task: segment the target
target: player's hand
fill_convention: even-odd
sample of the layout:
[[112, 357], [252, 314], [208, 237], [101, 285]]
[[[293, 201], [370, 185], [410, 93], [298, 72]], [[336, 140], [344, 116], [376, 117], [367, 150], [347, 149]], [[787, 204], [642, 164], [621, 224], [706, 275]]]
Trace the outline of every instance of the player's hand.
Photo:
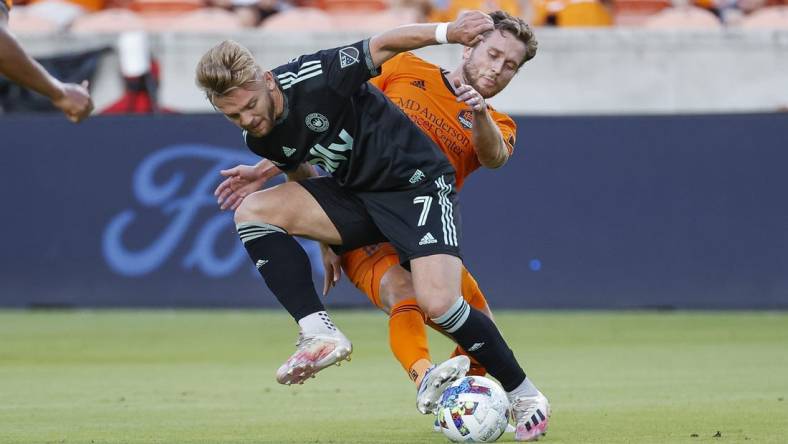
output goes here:
[[480, 93], [471, 86], [463, 83], [460, 79], [455, 79], [453, 83], [457, 95], [456, 102], [463, 102], [473, 109], [473, 111], [480, 112], [488, 108], [485, 100]]
[[225, 170], [221, 170], [220, 174], [227, 178], [217, 186], [214, 192], [221, 210], [236, 210], [246, 196], [261, 189], [266, 182], [272, 177], [281, 174], [281, 170], [266, 159], [265, 159], [255, 166], [241, 165]]
[[62, 94], [58, 97], [52, 100], [52, 103], [64, 113], [68, 119], [75, 123], [77, 123], [89, 116], [93, 109], [93, 103], [88, 91], [89, 82], [85, 80], [80, 85], [69, 83], [62, 84]]
[[460, 14], [455, 21], [450, 23], [447, 30], [447, 40], [451, 43], [459, 43], [471, 47], [482, 41], [484, 38], [483, 34], [494, 29], [494, 24], [492, 19], [489, 15], [479, 11], [474, 10], [472, 11], [466, 11]]
[[341, 258], [337, 255], [334, 252], [328, 245], [322, 243], [320, 244], [321, 250], [321, 254], [325, 271], [324, 276], [323, 296], [327, 295], [331, 288], [333, 288], [339, 280], [341, 276]]

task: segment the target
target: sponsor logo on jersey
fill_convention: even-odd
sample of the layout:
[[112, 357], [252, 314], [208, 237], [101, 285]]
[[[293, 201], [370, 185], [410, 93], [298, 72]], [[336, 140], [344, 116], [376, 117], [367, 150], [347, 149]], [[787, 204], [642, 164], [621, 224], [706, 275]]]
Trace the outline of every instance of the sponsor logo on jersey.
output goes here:
[[286, 157], [291, 157], [296, 151], [296, 149], [284, 146], [282, 148], [283, 152]]
[[324, 147], [320, 144], [316, 144], [310, 149], [309, 154], [311, 157], [308, 161], [310, 164], [319, 166], [329, 173], [333, 173], [339, 169], [343, 162], [349, 159], [343, 154], [353, 149], [353, 138], [346, 130], [342, 129], [339, 136], [343, 143], [331, 143], [328, 147]]
[[354, 47], [347, 47], [339, 50], [339, 55], [340, 65], [343, 69], [347, 67], [355, 64], [359, 62], [359, 50]]
[[411, 85], [422, 90], [426, 90], [425, 81], [421, 79], [419, 79], [411, 82]]
[[410, 184], [415, 184], [420, 181], [424, 179], [426, 177], [424, 173], [421, 170], [417, 169], [413, 174], [409, 180]]
[[420, 246], [437, 243], [437, 241], [434, 237], [429, 231], [428, 233], [423, 236], [419, 242]]
[[305, 117], [305, 123], [309, 129], [316, 132], [323, 132], [327, 131], [330, 125], [328, 119], [323, 115], [319, 113], [311, 113]]
[[463, 110], [458, 114], [457, 118], [460, 124], [467, 129], [473, 129], [473, 115], [471, 110]]

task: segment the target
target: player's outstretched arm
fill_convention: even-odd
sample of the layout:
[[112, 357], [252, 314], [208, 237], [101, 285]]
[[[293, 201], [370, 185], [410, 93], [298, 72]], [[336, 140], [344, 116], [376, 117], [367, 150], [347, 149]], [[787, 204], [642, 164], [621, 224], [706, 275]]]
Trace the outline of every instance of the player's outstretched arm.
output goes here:
[[49, 98], [55, 106], [59, 108], [71, 121], [78, 122], [88, 116], [93, 109], [93, 105], [87, 89], [87, 81], [81, 85], [62, 83], [49, 74], [41, 65], [27, 55], [13, 36], [9, 33], [4, 19], [0, 17], [0, 73], [12, 81], [37, 92]]
[[[374, 36], [370, 40], [369, 44], [372, 61], [375, 67], [380, 67], [383, 63], [399, 53], [416, 49], [427, 46], [444, 43], [458, 43], [467, 46], [474, 46], [483, 39], [483, 34], [494, 29], [493, 21], [488, 15], [480, 11], [465, 11], [455, 21], [447, 24], [417, 24], [401, 26]], [[445, 41], [439, 41], [445, 37]]]

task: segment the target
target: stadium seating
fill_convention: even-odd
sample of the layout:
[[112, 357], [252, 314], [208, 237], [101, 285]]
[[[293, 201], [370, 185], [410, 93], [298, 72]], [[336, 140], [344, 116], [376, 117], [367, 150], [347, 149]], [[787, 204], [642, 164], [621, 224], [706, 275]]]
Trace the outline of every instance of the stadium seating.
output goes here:
[[317, 0], [315, 6], [326, 11], [352, 11], [362, 13], [372, 11], [383, 11], [389, 9], [389, 3], [384, 0]]
[[772, 6], [756, 11], [742, 19], [739, 27], [746, 28], [788, 28], [788, 6]]
[[615, 24], [621, 26], [635, 26], [643, 24], [650, 16], [654, 15], [663, 10], [672, 6], [670, 0], [613, 0], [613, 12]]
[[141, 17], [135, 12], [125, 9], [114, 8], [101, 11], [80, 17], [76, 19], [70, 28], [72, 32], [83, 33], [115, 33], [127, 31], [135, 31], [145, 29], [145, 24]]
[[27, 13], [26, 9], [22, 7], [18, 7], [11, 10], [9, 22], [9, 28], [13, 33], [22, 34], [42, 34], [53, 33], [59, 30], [60, 26], [57, 22], [32, 14]]
[[175, 14], [189, 12], [197, 10], [203, 7], [204, 3], [200, 0], [132, 0], [129, 6], [130, 9], [144, 15], [148, 14], [152, 15]]
[[325, 11], [315, 8], [294, 8], [279, 13], [263, 21], [260, 27], [267, 30], [291, 31], [296, 30], [307, 29], [312, 32], [329, 31], [333, 30], [334, 26], [331, 20], [331, 16]]
[[644, 27], [658, 29], [700, 29], [721, 28], [722, 24], [718, 18], [712, 13], [700, 7], [688, 6], [674, 7], [665, 9], [655, 15], [648, 18], [643, 24]]
[[202, 31], [206, 32], [219, 31], [230, 31], [242, 28], [242, 24], [240, 18], [235, 14], [226, 10], [217, 8], [204, 8], [198, 10], [174, 17], [170, 24], [170, 30], [177, 31]]
[[606, 7], [596, 0], [570, 0], [562, 9], [556, 13], [556, 24], [560, 27], [600, 27], [611, 26], [613, 22], [612, 16]]
[[395, 27], [406, 24], [417, 22], [418, 18], [416, 12], [411, 10], [388, 10], [377, 12], [352, 12], [348, 11], [344, 12], [340, 11], [332, 12], [330, 16], [334, 29], [352, 29], [362, 31], [368, 31], [381, 30]]

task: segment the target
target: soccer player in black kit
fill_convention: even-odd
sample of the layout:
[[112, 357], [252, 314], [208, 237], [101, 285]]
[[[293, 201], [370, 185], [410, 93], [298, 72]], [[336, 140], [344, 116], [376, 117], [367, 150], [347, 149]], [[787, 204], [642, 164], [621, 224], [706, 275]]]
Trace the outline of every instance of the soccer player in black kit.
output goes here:
[[[301, 327], [297, 350], [277, 372], [277, 380], [284, 384], [301, 383], [317, 372], [348, 357], [353, 347], [331, 320], [314, 289], [308, 257], [292, 236], [302, 236], [345, 250], [388, 240], [395, 246], [403, 263], [410, 266], [419, 308], [494, 375], [509, 394], [518, 428], [530, 433], [518, 433], [518, 440], [538, 439], [545, 431], [550, 408], [546, 398], [530, 382], [493, 322], [460, 298], [460, 229], [453, 184], [454, 169], [436, 145], [376, 88], [366, 84], [384, 62], [398, 53], [430, 45], [450, 42], [473, 46], [494, 28], [490, 16], [471, 10], [450, 23], [410, 25], [393, 29], [357, 43], [302, 56], [270, 71], [262, 71], [247, 49], [229, 40], [206, 52], [197, 67], [197, 82], [215, 108], [242, 129], [249, 149], [270, 160], [288, 175], [287, 183], [248, 195], [235, 212], [236, 229], [253, 262], [276, 297]], [[445, 387], [468, 370], [468, 357], [458, 356], [435, 367], [424, 378], [417, 392], [417, 406], [422, 413], [431, 413]], [[331, 176], [317, 177], [312, 165], [322, 166]]]

